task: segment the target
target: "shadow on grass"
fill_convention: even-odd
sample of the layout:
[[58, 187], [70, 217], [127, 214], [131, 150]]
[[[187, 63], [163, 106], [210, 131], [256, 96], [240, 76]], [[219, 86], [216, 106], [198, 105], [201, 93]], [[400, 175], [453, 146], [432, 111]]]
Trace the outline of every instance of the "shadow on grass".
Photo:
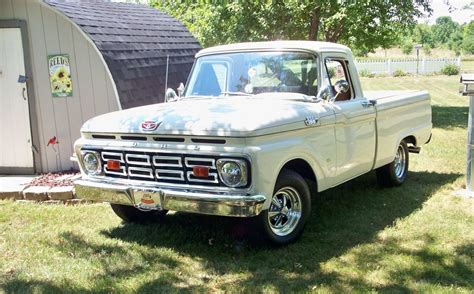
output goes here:
[[468, 118], [469, 108], [462, 106], [437, 106], [433, 105], [432, 108], [432, 115], [433, 127], [446, 129], [455, 128], [466, 128], [468, 123]]
[[[62, 235], [64, 243], [59, 250], [81, 252], [77, 257], [86, 259], [97, 254], [106, 254], [100, 261], [104, 272], [95, 277], [98, 281], [94, 290], [108, 292], [125, 279], [162, 271], [159, 277], [150, 281], [144, 281], [138, 285], [138, 292], [179, 291], [185, 289], [189, 291], [203, 291], [216, 290], [208, 285], [213, 278], [229, 274], [245, 273], [243, 278], [219, 286], [219, 290], [258, 291], [269, 289], [280, 291], [309, 291], [313, 285], [325, 286], [336, 292], [351, 289], [374, 289], [364, 280], [359, 277], [322, 269], [321, 264], [342, 255], [360, 245], [378, 241], [377, 234], [398, 219], [406, 217], [422, 207], [423, 203], [442, 186], [453, 182], [462, 175], [421, 172], [410, 172], [409, 179], [403, 187], [389, 189], [376, 188], [375, 175], [368, 174], [336, 188], [321, 193], [313, 199], [312, 214], [302, 238], [296, 243], [286, 247], [274, 248], [253, 244], [247, 240], [252, 234], [249, 220], [178, 213], [170, 215], [160, 224], [142, 225], [128, 224], [102, 231], [101, 234], [112, 241], [119, 240], [128, 244], [137, 244], [146, 249], [129, 251], [113, 246], [91, 243], [87, 238], [69, 233]], [[352, 268], [363, 268], [370, 264], [377, 264], [390, 254], [404, 254], [415, 257], [424, 267], [401, 269], [390, 274], [391, 284], [375, 289], [390, 291], [411, 291], [406, 282], [422, 280], [427, 284], [473, 286], [471, 278], [474, 273], [464, 260], [456, 258], [454, 264], [446, 264], [444, 254], [431, 251], [433, 240], [426, 236], [425, 245], [414, 251], [402, 248], [394, 241], [386, 240], [381, 249], [368, 252], [355, 250]], [[187, 284], [187, 277], [180, 274], [178, 269], [187, 266], [180, 258], [166, 256], [158, 249], [169, 249], [181, 256], [200, 262], [203, 275], [197, 275], [201, 282], [194, 285]], [[64, 292], [64, 290], [48, 282], [11, 279], [0, 288], [8, 292], [14, 292], [25, 287], [43, 292]], [[109, 255], [116, 255], [112, 260], [119, 260], [124, 265], [110, 264]], [[473, 248], [460, 248], [459, 252], [469, 251]], [[77, 289], [82, 294], [89, 289]]]

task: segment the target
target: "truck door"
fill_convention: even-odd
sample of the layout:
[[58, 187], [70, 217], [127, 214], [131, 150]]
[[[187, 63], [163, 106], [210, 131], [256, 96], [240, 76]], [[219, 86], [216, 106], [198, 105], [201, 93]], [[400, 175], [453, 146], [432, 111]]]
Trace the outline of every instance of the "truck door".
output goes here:
[[[324, 58], [324, 63], [327, 75], [326, 82], [330, 84], [335, 99], [332, 105], [334, 109], [336, 117], [335, 122], [336, 152], [336, 172], [334, 183], [337, 184], [365, 173], [371, 170], [373, 165], [375, 153], [376, 141], [376, 126], [375, 122], [376, 114], [375, 108], [364, 98], [358, 84], [359, 80], [355, 77], [351, 79], [352, 75], [358, 74], [351, 68], [352, 66], [344, 55], [331, 55]], [[344, 79], [349, 85], [349, 90], [343, 94], [336, 94], [334, 87], [335, 83]]]

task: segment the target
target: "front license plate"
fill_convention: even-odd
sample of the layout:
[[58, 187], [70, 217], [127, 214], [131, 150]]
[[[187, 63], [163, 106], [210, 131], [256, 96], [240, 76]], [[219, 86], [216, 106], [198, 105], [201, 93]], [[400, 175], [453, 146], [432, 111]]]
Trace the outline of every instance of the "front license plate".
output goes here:
[[138, 190], [134, 190], [134, 196], [137, 207], [145, 209], [155, 209], [160, 210], [161, 208], [161, 197], [162, 193], [161, 192]]

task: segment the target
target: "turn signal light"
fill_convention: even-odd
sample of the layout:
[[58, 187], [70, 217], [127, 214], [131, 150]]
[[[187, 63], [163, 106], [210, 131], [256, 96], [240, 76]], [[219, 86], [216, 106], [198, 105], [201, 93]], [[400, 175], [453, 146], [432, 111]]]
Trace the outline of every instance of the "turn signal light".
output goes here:
[[108, 160], [107, 163], [107, 169], [110, 170], [120, 170], [120, 161], [114, 160]]
[[194, 166], [193, 169], [193, 175], [196, 177], [205, 178], [209, 177], [209, 168], [204, 166]]

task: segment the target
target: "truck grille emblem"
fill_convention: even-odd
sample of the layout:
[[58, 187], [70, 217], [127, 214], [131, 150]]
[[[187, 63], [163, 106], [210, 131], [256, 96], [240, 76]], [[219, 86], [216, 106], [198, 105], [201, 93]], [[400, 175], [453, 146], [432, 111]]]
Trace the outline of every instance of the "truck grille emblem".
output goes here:
[[156, 130], [161, 123], [162, 122], [150, 121], [145, 121], [141, 123], [141, 129], [144, 131], [152, 131]]

